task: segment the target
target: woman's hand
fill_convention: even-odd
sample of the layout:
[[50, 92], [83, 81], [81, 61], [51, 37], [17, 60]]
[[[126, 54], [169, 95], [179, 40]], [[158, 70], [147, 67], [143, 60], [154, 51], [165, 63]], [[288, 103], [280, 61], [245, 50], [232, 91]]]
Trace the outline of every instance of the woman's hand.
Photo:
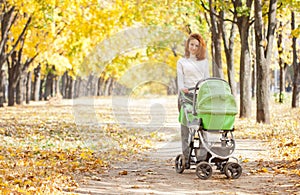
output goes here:
[[188, 88], [183, 88], [182, 90], [184, 93], [188, 93], [189, 92]]

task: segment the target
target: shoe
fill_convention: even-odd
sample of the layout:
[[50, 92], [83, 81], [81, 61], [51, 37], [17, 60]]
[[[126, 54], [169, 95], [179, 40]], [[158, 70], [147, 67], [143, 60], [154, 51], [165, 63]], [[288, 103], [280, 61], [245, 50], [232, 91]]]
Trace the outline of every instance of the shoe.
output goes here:
[[185, 164], [185, 169], [190, 169], [190, 164], [188, 163]]

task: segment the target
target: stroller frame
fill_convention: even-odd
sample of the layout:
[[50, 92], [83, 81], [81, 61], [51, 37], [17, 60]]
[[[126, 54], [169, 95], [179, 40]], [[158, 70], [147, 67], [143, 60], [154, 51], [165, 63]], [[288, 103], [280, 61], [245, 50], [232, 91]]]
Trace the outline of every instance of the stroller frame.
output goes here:
[[[227, 81], [219, 78], [209, 78], [198, 81], [195, 87], [189, 89], [189, 91], [195, 90], [194, 91], [192, 100], [188, 99], [182, 92], [180, 100], [181, 106], [181, 110], [186, 119], [186, 125], [189, 130], [189, 137], [188, 141], [189, 145], [189, 152], [188, 159], [185, 159], [184, 155], [182, 154], [177, 155], [175, 162], [176, 173], [183, 173], [184, 169], [189, 169], [189, 165], [196, 165], [196, 175], [201, 179], [209, 179], [212, 175], [212, 166], [215, 165], [217, 166], [217, 170], [219, 170], [223, 173], [229, 178], [235, 179], [239, 178], [242, 172], [242, 167], [238, 163], [238, 158], [231, 156], [235, 149], [235, 142], [233, 134], [234, 128], [230, 126], [228, 127], [223, 127], [226, 129], [206, 129], [201, 114], [197, 113], [196, 107], [197, 91], [199, 89], [199, 85], [207, 81], [213, 80], [225, 82], [227, 85]], [[208, 140], [208, 137], [212, 135], [216, 135], [220, 137], [210, 142]], [[192, 110], [187, 109], [188, 105], [192, 105]], [[229, 162], [229, 159], [233, 159], [237, 162]], [[180, 122], [183, 123], [182, 119]], [[234, 113], [230, 115], [235, 115]]]

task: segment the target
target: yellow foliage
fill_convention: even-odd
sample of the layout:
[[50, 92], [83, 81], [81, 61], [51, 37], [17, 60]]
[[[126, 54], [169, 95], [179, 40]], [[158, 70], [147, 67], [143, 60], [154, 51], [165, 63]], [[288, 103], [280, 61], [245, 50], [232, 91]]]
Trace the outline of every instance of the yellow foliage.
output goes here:
[[292, 31], [291, 35], [296, 38], [299, 38], [300, 36], [300, 24], [296, 29]]
[[[197, 8], [193, 1], [186, 1], [178, 0], [170, 2], [162, 0], [158, 0], [146, 2], [138, 2], [134, 0], [124, 1], [120, 0], [114, 1], [84, 0], [78, 1], [62, 0], [64, 1], [50, 0], [39, 1], [27, 0], [23, 1], [17, 0], [8, 0], [9, 4], [16, 6], [16, 13], [18, 13], [18, 18], [11, 31], [14, 38], [8, 46], [10, 48], [22, 30], [28, 18], [32, 16], [32, 20], [27, 30], [23, 54], [23, 61], [38, 55], [34, 63], [30, 68], [32, 69], [41, 63], [44, 66], [54, 63], [57, 73], [60, 74], [67, 69], [72, 70], [70, 74], [74, 77], [84, 71], [98, 70], [93, 64], [86, 64], [81, 67], [84, 60], [87, 55], [92, 52], [97, 44], [111, 36], [129, 27], [150, 26], [154, 25], [174, 27], [182, 31], [186, 31], [185, 27], [188, 23], [194, 31], [199, 31], [199, 24], [194, 18], [198, 17]], [[178, 59], [171, 52], [163, 56], [163, 60], [172, 67], [175, 67], [175, 61]], [[115, 68], [112, 72], [108, 72], [108, 75], [120, 75], [124, 70], [121, 64], [121, 70]], [[43, 71], [42, 74], [47, 74], [47, 72]], [[170, 5], [173, 9], [169, 9]], [[45, 70], [48, 68], [41, 68]]]

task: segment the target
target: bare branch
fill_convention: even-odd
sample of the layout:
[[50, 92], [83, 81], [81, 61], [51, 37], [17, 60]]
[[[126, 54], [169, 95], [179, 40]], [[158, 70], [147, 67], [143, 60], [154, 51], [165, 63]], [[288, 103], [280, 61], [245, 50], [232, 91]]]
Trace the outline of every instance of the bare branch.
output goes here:
[[[201, 4], [201, 5], [203, 8], [205, 10], [210, 13], [211, 13], [219, 19], [225, 21], [229, 22], [236, 23], [236, 21], [229, 19], [224, 18], [221, 16], [212, 11], [211, 9], [207, 8], [202, 0], [200, 0]], [[235, 13], [231, 10], [230, 11], [231, 13]]]

